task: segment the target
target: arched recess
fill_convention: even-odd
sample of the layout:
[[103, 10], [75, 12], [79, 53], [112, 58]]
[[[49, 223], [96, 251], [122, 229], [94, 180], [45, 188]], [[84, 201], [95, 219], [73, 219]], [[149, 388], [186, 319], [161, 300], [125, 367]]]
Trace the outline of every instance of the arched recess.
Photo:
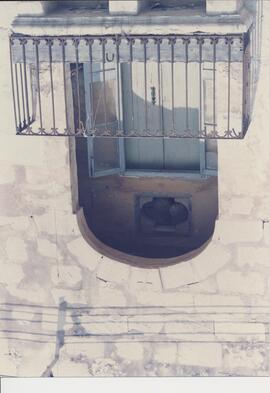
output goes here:
[[[170, 265], [192, 259], [202, 251], [209, 241], [214, 231], [218, 210], [217, 141], [211, 140], [176, 138], [172, 140], [148, 138], [90, 138], [76, 138], [75, 143], [79, 207], [83, 209], [83, 219], [84, 236], [92, 247], [102, 254], [119, 261], [142, 267], [156, 267]], [[136, 127], [141, 128], [141, 114], [146, 106], [143, 97], [144, 87], [139, 79], [140, 67], [134, 66], [133, 71], [134, 80], [132, 94], [126, 86], [129, 75], [124, 64], [121, 68], [123, 128], [127, 130], [131, 130], [131, 101], [135, 102], [134, 110]], [[103, 71], [97, 67], [95, 72], [93, 101], [94, 115], [98, 124], [103, 125], [105, 109], [103, 99], [104, 92], [102, 83]], [[114, 110], [115, 97], [113, 71], [111, 66], [106, 73], [107, 122], [113, 123], [117, 116]], [[155, 82], [155, 66], [149, 83], [149, 99], [146, 103], [149, 123], [154, 127], [161, 109], [151, 93]], [[81, 65], [79, 72], [80, 86], [84, 86], [84, 94], [80, 98], [81, 116], [89, 119], [87, 95], [88, 96], [87, 66]], [[171, 103], [166, 96], [164, 83], [162, 114], [164, 128], [172, 116]], [[194, 130], [198, 127], [198, 111], [190, 96], [189, 120]], [[186, 111], [178, 102], [174, 114], [179, 122], [183, 121]], [[74, 95], [74, 120], [76, 125], [76, 99]], [[73, 79], [74, 87], [73, 91], [76, 95], [76, 80]], [[166, 80], [166, 63], [162, 72]], [[209, 88], [206, 77], [204, 87]], [[193, 90], [200, 88], [193, 83]]]

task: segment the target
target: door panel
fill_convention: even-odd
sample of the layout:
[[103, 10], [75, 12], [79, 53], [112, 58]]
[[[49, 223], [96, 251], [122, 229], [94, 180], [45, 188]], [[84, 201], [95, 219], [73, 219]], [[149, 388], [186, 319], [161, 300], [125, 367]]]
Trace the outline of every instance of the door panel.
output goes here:
[[[109, 65], [105, 65], [105, 87], [103, 81], [103, 74], [102, 65], [98, 63], [93, 63], [93, 83], [91, 87], [90, 78], [90, 69], [88, 64], [84, 64], [84, 71], [85, 89], [87, 124], [88, 129], [94, 128], [101, 129], [106, 129], [116, 130], [118, 127], [117, 106], [117, 96], [116, 69]], [[89, 166], [89, 173], [93, 176], [105, 176], [111, 174], [120, 172], [120, 143], [119, 139], [113, 138], [96, 138], [88, 137], [88, 144]]]
[[[124, 128], [126, 132], [133, 130], [133, 122], [132, 118], [134, 118], [134, 130], [144, 130], [146, 126], [150, 130], [156, 131], [159, 127], [159, 121], [158, 90], [155, 105], [152, 104], [151, 91], [151, 87], [157, 86], [157, 63], [147, 63], [147, 82], [146, 86], [147, 96], [147, 101], [145, 106], [145, 92], [144, 63], [133, 63], [132, 70], [132, 91], [131, 88], [131, 78], [130, 65], [127, 63], [122, 64], [123, 91], [124, 119]], [[149, 138], [138, 138], [130, 139], [126, 138], [125, 143], [126, 169], [136, 169], [163, 170], [163, 163], [161, 159], [163, 155], [163, 143], [161, 139]]]
[[[161, 74], [160, 107], [159, 103], [158, 78], [158, 67], [157, 63], [147, 63], [147, 119], [148, 129], [155, 131], [160, 129], [164, 132], [173, 129], [173, 115], [174, 119], [175, 128], [180, 134], [185, 131], [187, 126], [195, 132], [199, 129], [199, 109], [198, 97], [199, 85], [197, 64], [193, 64], [189, 65], [188, 79], [189, 85], [193, 89], [189, 89], [188, 106], [188, 124], [187, 124], [186, 107], [185, 78], [185, 63], [179, 63], [175, 64], [174, 76], [174, 105], [175, 109], [173, 114], [172, 107], [173, 102], [172, 98], [171, 63], [161, 63]], [[200, 141], [197, 139], [171, 139], [137, 138], [135, 139], [126, 139], [125, 144], [126, 168], [131, 169], [189, 171], [200, 171]], [[128, 131], [132, 130], [132, 100], [134, 107], [134, 128], [140, 130], [145, 128], [145, 102], [144, 63], [134, 63], [132, 71], [132, 93], [130, 80], [131, 76], [129, 64], [124, 64], [122, 70], [123, 78], [124, 128]], [[151, 88], [155, 87], [155, 103], [152, 103]]]

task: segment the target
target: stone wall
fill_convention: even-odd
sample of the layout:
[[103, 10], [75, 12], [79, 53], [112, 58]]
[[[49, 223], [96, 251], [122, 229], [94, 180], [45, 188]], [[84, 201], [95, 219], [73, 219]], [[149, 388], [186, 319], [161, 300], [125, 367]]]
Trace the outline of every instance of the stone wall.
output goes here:
[[270, 3], [264, 1], [263, 41], [260, 76], [252, 124], [244, 141], [219, 141], [219, 216], [213, 238], [201, 254], [189, 261], [162, 269], [144, 269], [129, 266], [104, 256], [89, 245], [82, 236], [83, 218], [79, 213], [79, 224], [73, 212], [70, 173], [70, 152], [68, 140], [63, 138], [27, 137], [15, 136], [9, 70], [8, 17], [3, 20], [3, 15], [14, 15], [17, 1], [1, 3], [1, 43], [0, 84], [1, 88], [0, 203], [0, 374], [15, 376], [150, 376], [257, 376], [270, 375], [269, 309], [270, 297], [270, 222], [269, 192], [270, 188], [269, 155], [269, 33]]

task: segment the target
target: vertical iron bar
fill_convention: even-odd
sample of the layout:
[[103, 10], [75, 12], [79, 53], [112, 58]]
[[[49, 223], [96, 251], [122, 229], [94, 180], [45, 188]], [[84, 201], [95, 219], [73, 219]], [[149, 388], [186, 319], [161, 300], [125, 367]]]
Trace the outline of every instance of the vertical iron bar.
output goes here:
[[49, 61], [50, 79], [51, 94], [52, 104], [52, 108], [53, 124], [53, 128], [54, 132], [56, 130], [55, 113], [54, 93], [54, 91], [53, 75], [52, 68], [52, 50], [53, 40], [49, 39], [47, 41], [49, 53]]
[[149, 130], [148, 129], [148, 116], [147, 99], [147, 50], [146, 46], [148, 41], [145, 37], [142, 41], [144, 49], [144, 75], [145, 89], [144, 94], [145, 92], [145, 131]]
[[199, 134], [203, 133], [202, 132], [202, 46], [203, 42], [204, 42], [202, 38], [199, 38]]
[[80, 39], [78, 38], [73, 39], [73, 41], [75, 48], [76, 68], [76, 89], [78, 108], [78, 131], [82, 130], [81, 129], [81, 110], [80, 95], [79, 76], [79, 49]]
[[60, 44], [62, 48], [62, 62], [63, 76], [64, 94], [65, 113], [66, 126], [66, 130], [64, 131], [68, 132], [68, 122], [67, 103], [67, 93], [66, 72], [66, 68], [65, 66], [66, 62], [65, 53], [66, 39], [62, 38], [60, 38]]
[[87, 40], [88, 50], [89, 64], [90, 82], [90, 121], [91, 129], [92, 131], [95, 127], [94, 123], [93, 108], [93, 66], [93, 55], [92, 51], [93, 39], [89, 38], [91, 39]]
[[24, 68], [24, 73], [25, 91], [26, 107], [27, 119], [28, 126], [31, 120], [30, 118], [29, 107], [28, 92], [27, 79], [27, 73], [26, 58], [25, 45], [27, 44], [27, 40], [23, 40], [22, 43], [23, 60]]
[[40, 131], [43, 132], [43, 127], [42, 112], [41, 99], [40, 86], [39, 67], [39, 53], [38, 46], [40, 42], [40, 40], [38, 39], [34, 39], [33, 42], [35, 46], [36, 58], [36, 76], [37, 80], [38, 96], [39, 107], [40, 125]]
[[185, 108], [186, 116], [186, 130], [189, 130], [189, 112], [188, 108], [189, 104], [188, 97], [188, 59], [189, 61], [188, 54], [188, 47], [190, 40], [187, 38], [184, 39], [185, 47], [185, 100], [186, 110]]
[[23, 78], [22, 69], [22, 65], [20, 62], [19, 66], [20, 70], [21, 89], [22, 104], [23, 108], [23, 121], [24, 127], [25, 127], [27, 123], [26, 120], [25, 103], [24, 89], [23, 84]]
[[23, 128], [22, 123], [20, 107], [19, 92], [18, 74], [17, 67], [17, 63], [15, 63], [15, 76], [16, 86], [17, 100], [18, 112], [19, 122], [19, 126], [20, 130]]
[[159, 109], [159, 133], [161, 130], [163, 131], [163, 135], [165, 130], [164, 129], [162, 130], [162, 121], [161, 95], [161, 72], [160, 65], [161, 67], [160, 60], [161, 62], [160, 53], [160, 44], [162, 41], [162, 39], [161, 38], [157, 38], [156, 42], [157, 46], [157, 63], [158, 81], [158, 91]]
[[230, 106], [231, 88], [231, 48], [232, 38], [228, 38], [227, 40], [228, 48], [228, 119], [227, 130], [229, 134], [230, 128]]
[[13, 40], [11, 37], [9, 41], [10, 56], [10, 60], [11, 76], [12, 94], [13, 102], [14, 116], [15, 122], [16, 130], [17, 132], [19, 128], [18, 125], [17, 115], [16, 106], [15, 94], [14, 81], [13, 65], [12, 54], [12, 50]]
[[29, 70], [29, 74], [30, 86], [31, 98], [32, 110], [31, 117], [31, 121], [34, 121], [35, 119], [35, 107], [34, 100], [33, 87], [34, 85], [32, 73], [32, 68], [30, 65]]
[[214, 36], [213, 41], [213, 131], [215, 135], [216, 129], [216, 43], [218, 42], [218, 38]]
[[174, 50], [176, 48], [174, 48], [176, 41], [176, 39], [175, 38], [171, 38], [169, 41], [171, 45], [171, 80], [172, 98], [171, 96], [172, 104], [172, 124], [173, 132], [175, 129], [175, 102], [174, 85], [174, 61], [175, 63], [174, 55], [175, 57]]
[[106, 40], [104, 37], [102, 40], [101, 38], [102, 48], [102, 63], [103, 71], [103, 90], [104, 108], [105, 123], [105, 127], [106, 131], [108, 129], [107, 124], [107, 105], [106, 88], [106, 83], [105, 66], [105, 60], [106, 62], [105, 55], [105, 48]]
[[248, 33], [244, 33], [241, 40], [243, 45], [242, 58], [242, 83], [243, 87], [242, 92], [242, 125], [241, 136], [244, 136], [246, 121], [246, 107], [245, 103], [246, 95], [246, 83], [245, 78], [246, 58], [246, 42], [245, 38], [247, 37], [244, 35]]
[[131, 103], [131, 113], [132, 127], [132, 131], [134, 131], [134, 106], [133, 87], [133, 48], [134, 40], [132, 37], [128, 39], [129, 49], [130, 63], [129, 61], [130, 67], [130, 85]]
[[115, 38], [116, 52], [116, 66], [117, 90], [117, 109], [118, 125], [118, 129], [119, 131], [122, 127], [121, 126], [121, 111], [120, 107], [121, 107], [120, 88], [120, 69], [119, 71], [120, 64], [119, 51], [120, 39], [117, 35]]

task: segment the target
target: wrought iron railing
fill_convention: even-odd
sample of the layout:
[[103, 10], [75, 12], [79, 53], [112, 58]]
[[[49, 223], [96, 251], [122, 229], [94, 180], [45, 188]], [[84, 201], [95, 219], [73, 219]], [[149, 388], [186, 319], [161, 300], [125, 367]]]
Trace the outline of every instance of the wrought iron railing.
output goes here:
[[[225, 35], [119, 35], [97, 36], [33, 36], [13, 34], [10, 38], [11, 75], [16, 133], [22, 135], [120, 137], [203, 138], [226, 139], [243, 138], [248, 127], [250, 107], [249, 98], [249, 83], [250, 41], [248, 32], [243, 34]], [[112, 82], [108, 83], [108, 73]], [[103, 117], [97, 121], [97, 117], [102, 115]]]

